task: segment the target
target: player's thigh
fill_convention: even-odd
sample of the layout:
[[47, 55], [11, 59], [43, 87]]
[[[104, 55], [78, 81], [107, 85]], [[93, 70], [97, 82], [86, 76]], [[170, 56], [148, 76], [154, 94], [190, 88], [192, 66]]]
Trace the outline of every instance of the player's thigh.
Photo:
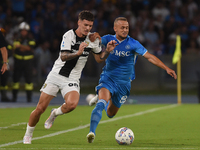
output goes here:
[[119, 109], [119, 108], [114, 105], [112, 101], [113, 100], [110, 100], [107, 110], [107, 114], [110, 116], [115, 116], [117, 113]]
[[43, 92], [41, 92], [41, 93], [38, 104], [37, 105], [36, 109], [40, 111], [44, 112], [48, 106], [50, 102], [54, 97], [54, 96], [48, 94]]
[[78, 82], [74, 81], [65, 81], [67, 82], [63, 82], [61, 86], [61, 93], [64, 99], [65, 99], [65, 103], [68, 104], [66, 105], [72, 109], [74, 109], [77, 105], [79, 101], [80, 96], [79, 92], [80, 94], [80, 87]]
[[78, 104], [80, 96], [78, 91], [71, 91], [67, 93], [64, 95], [64, 97], [66, 105], [67, 106], [71, 108], [71, 109], [75, 109]]
[[106, 88], [101, 88], [98, 93], [99, 100], [102, 99], [106, 100], [107, 102], [111, 99], [111, 95], [110, 91]]

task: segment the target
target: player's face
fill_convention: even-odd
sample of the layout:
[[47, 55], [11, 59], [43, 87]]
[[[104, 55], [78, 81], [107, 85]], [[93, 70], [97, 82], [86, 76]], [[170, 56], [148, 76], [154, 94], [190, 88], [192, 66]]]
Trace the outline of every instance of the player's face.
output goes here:
[[117, 39], [122, 40], [126, 39], [127, 36], [129, 32], [129, 25], [127, 21], [119, 20], [114, 24], [114, 30], [116, 34]]
[[87, 35], [91, 30], [93, 25], [93, 21], [89, 21], [84, 19], [85, 20], [80, 20], [78, 21], [78, 25], [80, 29], [80, 34], [81, 32], [82, 36], [87, 36]]

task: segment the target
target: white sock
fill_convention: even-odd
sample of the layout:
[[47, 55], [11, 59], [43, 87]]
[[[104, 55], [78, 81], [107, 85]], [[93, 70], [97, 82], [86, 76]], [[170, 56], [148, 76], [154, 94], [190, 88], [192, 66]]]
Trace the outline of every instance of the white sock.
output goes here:
[[55, 116], [61, 115], [64, 114], [61, 109], [62, 105], [60, 107], [55, 110]]
[[33, 132], [35, 128], [35, 125], [34, 127], [30, 127], [27, 122], [27, 126], [25, 135], [30, 136], [34, 135], [33, 134]]

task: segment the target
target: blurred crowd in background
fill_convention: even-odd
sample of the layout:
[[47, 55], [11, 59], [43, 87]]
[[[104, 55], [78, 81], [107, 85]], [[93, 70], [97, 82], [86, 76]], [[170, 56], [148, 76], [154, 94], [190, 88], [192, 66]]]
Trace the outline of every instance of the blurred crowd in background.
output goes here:
[[[200, 0], [1, 0], [0, 11], [0, 26], [6, 29], [6, 39], [8, 43], [12, 45], [14, 39], [19, 33], [18, 25], [25, 20], [30, 26], [30, 34], [36, 40], [35, 55], [35, 64], [34, 75], [37, 76], [39, 81], [43, 81], [50, 70], [54, 62], [57, 58], [60, 50], [60, 44], [63, 34], [70, 29], [77, 29], [77, 17], [80, 11], [85, 10], [90, 10], [95, 16], [94, 26], [93, 27], [92, 32], [97, 32], [102, 36], [106, 34], [114, 34], [113, 27], [113, 23], [116, 17], [123, 16], [128, 19], [130, 27], [129, 35], [143, 44], [147, 48], [149, 52], [158, 56], [167, 54], [171, 56], [174, 52], [176, 43], [176, 35], [180, 34], [182, 42], [181, 48], [183, 55], [187, 54], [194, 55], [200, 55]], [[96, 63], [92, 62], [95, 60], [89, 58], [88, 64], [89, 68], [84, 71], [85, 75], [89, 74], [92, 76], [96, 76], [95, 71], [90, 68], [95, 68]], [[10, 58], [11, 69], [12, 71], [12, 55]]]

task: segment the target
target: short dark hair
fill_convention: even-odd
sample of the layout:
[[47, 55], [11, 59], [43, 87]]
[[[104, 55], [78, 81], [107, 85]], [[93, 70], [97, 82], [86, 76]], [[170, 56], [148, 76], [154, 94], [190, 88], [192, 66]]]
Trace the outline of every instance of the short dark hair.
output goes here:
[[94, 21], [94, 16], [91, 12], [87, 10], [84, 10], [80, 12], [78, 16], [78, 19], [82, 20], [86, 19], [84, 20], [93, 21]]

